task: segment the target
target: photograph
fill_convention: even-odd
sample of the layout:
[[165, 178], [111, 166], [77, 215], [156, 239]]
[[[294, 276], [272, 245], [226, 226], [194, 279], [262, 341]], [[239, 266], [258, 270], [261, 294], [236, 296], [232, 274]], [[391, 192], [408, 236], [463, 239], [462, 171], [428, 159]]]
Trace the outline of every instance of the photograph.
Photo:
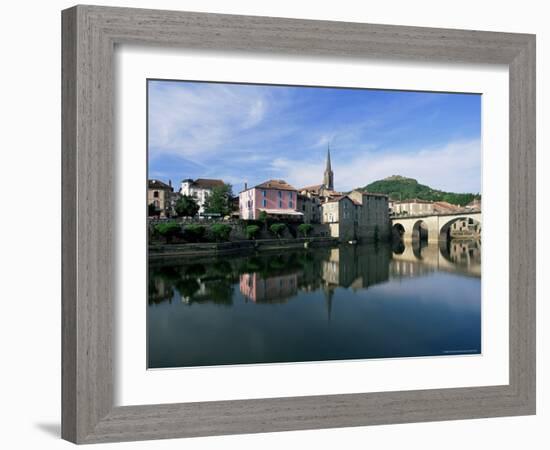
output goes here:
[[145, 93], [147, 100], [147, 167], [145, 217], [147, 237], [147, 369], [254, 364], [296, 363], [393, 358], [482, 356], [481, 314], [482, 154], [482, 95], [475, 93], [426, 92], [349, 87], [277, 85], [194, 80], [147, 79]]

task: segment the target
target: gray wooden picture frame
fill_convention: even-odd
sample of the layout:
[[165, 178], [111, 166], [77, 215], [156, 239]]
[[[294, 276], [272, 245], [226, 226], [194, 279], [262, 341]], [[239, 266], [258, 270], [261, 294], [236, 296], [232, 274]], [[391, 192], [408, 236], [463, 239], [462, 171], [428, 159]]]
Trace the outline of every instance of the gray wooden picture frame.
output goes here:
[[[77, 6], [62, 12], [62, 438], [77, 443], [87, 443], [279, 431], [535, 414], [535, 35], [242, 16], [89, 6]], [[241, 400], [113, 407], [113, 326], [115, 266], [113, 259], [114, 162], [116, 158], [113, 135], [114, 121], [113, 53], [116, 44], [128, 43], [197, 49], [345, 58], [384, 58], [442, 62], [505, 64], [509, 69], [509, 99], [510, 175], [509, 384], [497, 386]]]

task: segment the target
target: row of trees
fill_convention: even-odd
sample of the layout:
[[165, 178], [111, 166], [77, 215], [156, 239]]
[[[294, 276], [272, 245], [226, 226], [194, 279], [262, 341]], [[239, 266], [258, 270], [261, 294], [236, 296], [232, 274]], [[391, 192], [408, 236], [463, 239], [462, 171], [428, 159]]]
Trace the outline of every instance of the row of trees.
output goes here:
[[[197, 224], [190, 224], [184, 227], [174, 221], [169, 221], [155, 225], [154, 230], [154, 234], [158, 237], [165, 239], [167, 243], [171, 243], [175, 239], [183, 239], [188, 242], [197, 242], [212, 241], [219, 242], [228, 241], [232, 230], [231, 225], [220, 223], [215, 223], [207, 227]], [[245, 227], [245, 234], [248, 239], [256, 239], [259, 235], [261, 227], [255, 224], [250, 224]], [[270, 232], [278, 238], [282, 236], [287, 226], [283, 223], [274, 223], [269, 226]], [[309, 224], [299, 224], [298, 229], [299, 233], [305, 237], [309, 236], [314, 227]]]
[[220, 242], [229, 240], [229, 237], [232, 230], [231, 226], [226, 224], [218, 223], [213, 224], [208, 228], [202, 225], [192, 224], [183, 227], [178, 223], [174, 221], [169, 221], [155, 225], [154, 230], [154, 235], [164, 238], [167, 243], [171, 243], [174, 239], [183, 239], [189, 242], [194, 242], [213, 241]]
[[[232, 187], [229, 183], [213, 188], [211, 193], [205, 201], [204, 206], [205, 213], [212, 214], [217, 214], [222, 217], [231, 214], [232, 210], [232, 198], [233, 200]], [[175, 213], [177, 217], [195, 217], [199, 211], [199, 205], [193, 196], [182, 195], [178, 198], [174, 207]], [[148, 215], [153, 216], [157, 215], [161, 212], [158, 211], [153, 203], [148, 205]]]

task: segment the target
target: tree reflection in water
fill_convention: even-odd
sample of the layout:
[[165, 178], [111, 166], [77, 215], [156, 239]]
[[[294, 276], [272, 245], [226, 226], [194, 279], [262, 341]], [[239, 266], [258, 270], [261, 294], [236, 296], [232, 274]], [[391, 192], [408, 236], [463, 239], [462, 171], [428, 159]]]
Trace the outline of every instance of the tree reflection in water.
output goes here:
[[288, 301], [299, 291], [312, 291], [322, 288], [328, 292], [337, 287], [364, 289], [374, 284], [385, 282], [390, 278], [413, 274], [418, 275], [436, 270], [460, 273], [479, 277], [481, 269], [481, 240], [451, 240], [438, 244], [429, 244], [424, 241], [418, 241], [405, 245], [401, 240], [390, 245], [342, 245], [332, 248], [321, 248], [293, 251], [262, 253], [248, 255], [198, 258], [191, 261], [182, 260], [163, 262], [152, 262], [150, 266], [149, 285], [149, 304], [177, 300], [187, 304], [200, 303], [211, 303], [223, 305], [232, 305], [236, 285], [245, 299], [257, 303], [280, 303]]
[[353, 245], [249, 254], [149, 261], [148, 326], [149, 368], [287, 361], [300, 361], [438, 355], [450, 350], [455, 353], [480, 353], [481, 241], [454, 240], [443, 244], [394, 242], [390, 245]]

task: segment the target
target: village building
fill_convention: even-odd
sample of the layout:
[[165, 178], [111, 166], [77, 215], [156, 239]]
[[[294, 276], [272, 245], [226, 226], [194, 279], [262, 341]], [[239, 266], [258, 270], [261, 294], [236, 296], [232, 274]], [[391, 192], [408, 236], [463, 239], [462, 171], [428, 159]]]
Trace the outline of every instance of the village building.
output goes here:
[[321, 201], [319, 196], [314, 194], [310, 192], [300, 192], [298, 195], [298, 211], [302, 212], [303, 216], [303, 222], [308, 224], [315, 223], [320, 223], [321, 219], [320, 215], [321, 213]]
[[337, 237], [343, 241], [351, 241], [359, 239], [370, 241], [388, 238], [390, 229], [388, 199], [386, 195], [370, 193], [358, 191], [353, 191], [349, 194], [332, 198], [322, 204], [322, 209], [321, 222], [329, 225], [330, 236]]
[[357, 219], [357, 213], [356, 208], [358, 205], [347, 195], [333, 197], [322, 204], [321, 223], [329, 225], [329, 235], [333, 237], [337, 237], [341, 240], [346, 241], [356, 240], [355, 226]]
[[171, 181], [167, 184], [159, 180], [153, 179], [148, 180], [147, 200], [147, 205], [153, 205], [155, 211], [155, 215], [162, 217], [168, 217], [172, 215], [173, 207], [173, 194], [174, 194]]
[[245, 184], [245, 189], [239, 193], [239, 215], [241, 219], [250, 220], [258, 220], [262, 211], [269, 216], [292, 221], [302, 221], [304, 214], [298, 210], [298, 190], [283, 180], [269, 180], [249, 189]]
[[330, 148], [327, 148], [326, 168], [323, 175], [323, 184], [305, 187], [298, 190], [282, 180], [270, 180], [253, 187], [244, 189], [239, 195], [239, 218], [247, 220], [258, 220], [263, 211], [269, 216], [290, 221], [297, 221], [317, 225], [315, 234], [335, 237], [342, 241], [369, 240], [384, 239], [389, 238], [390, 228], [388, 199], [387, 195], [355, 191], [348, 193], [339, 192], [334, 189], [334, 174], [331, 164]]
[[434, 202], [415, 198], [413, 199], [408, 199], [400, 201], [396, 201], [392, 202], [392, 213], [396, 215], [413, 215], [432, 214], [434, 211]]
[[220, 179], [213, 179], [199, 178], [195, 180], [186, 179], [181, 182], [180, 194], [183, 195], [193, 197], [199, 207], [198, 215], [202, 215], [205, 211], [204, 206], [207, 199], [212, 193], [212, 190], [216, 187], [224, 186], [224, 181]]

